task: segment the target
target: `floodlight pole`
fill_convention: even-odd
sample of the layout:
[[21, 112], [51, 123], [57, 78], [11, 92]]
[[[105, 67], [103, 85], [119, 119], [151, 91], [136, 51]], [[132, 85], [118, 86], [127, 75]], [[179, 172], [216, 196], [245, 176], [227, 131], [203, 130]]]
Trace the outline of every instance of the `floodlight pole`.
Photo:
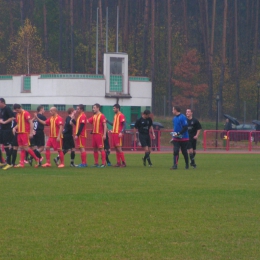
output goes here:
[[260, 86], [260, 82], [258, 82], [257, 85], [258, 90], [257, 101], [257, 121], [259, 118], [259, 92]]
[[216, 112], [216, 129], [215, 144], [216, 149], [218, 145], [218, 126], [219, 110], [219, 102], [220, 98], [219, 94], [217, 94], [216, 99], [216, 105], [217, 103]]

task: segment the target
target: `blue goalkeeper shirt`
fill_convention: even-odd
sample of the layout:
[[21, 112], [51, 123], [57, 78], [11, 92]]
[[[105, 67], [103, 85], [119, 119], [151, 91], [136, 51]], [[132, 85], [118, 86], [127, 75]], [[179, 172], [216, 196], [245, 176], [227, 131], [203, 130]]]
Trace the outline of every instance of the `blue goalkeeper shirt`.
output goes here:
[[[173, 131], [177, 133], [177, 132], [181, 132], [184, 126], [188, 126], [187, 119], [183, 114], [179, 114], [174, 117], [172, 121], [173, 123]], [[182, 135], [181, 139], [180, 137], [173, 137], [174, 141], [188, 141], [189, 139], [188, 128], [184, 133], [180, 134]]]

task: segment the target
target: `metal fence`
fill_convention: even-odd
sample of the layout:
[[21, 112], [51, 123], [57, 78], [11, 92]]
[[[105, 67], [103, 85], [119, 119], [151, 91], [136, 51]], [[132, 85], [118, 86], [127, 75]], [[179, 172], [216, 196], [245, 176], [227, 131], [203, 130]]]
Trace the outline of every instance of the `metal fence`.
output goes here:
[[205, 130], [203, 133], [203, 147], [204, 151], [212, 149], [230, 151], [239, 150], [256, 151], [260, 151], [260, 131], [240, 131], [234, 130], [230, 131], [216, 130]]

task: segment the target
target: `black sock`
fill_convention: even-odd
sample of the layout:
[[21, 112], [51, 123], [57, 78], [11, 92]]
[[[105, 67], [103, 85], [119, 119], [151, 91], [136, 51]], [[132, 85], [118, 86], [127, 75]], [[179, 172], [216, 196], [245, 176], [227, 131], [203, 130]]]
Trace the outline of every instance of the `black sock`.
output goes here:
[[64, 155], [69, 151], [64, 149], [63, 152]]
[[193, 151], [193, 158], [195, 158], [196, 152], [197, 151]]
[[37, 156], [40, 160], [42, 156], [41, 156], [40, 152], [36, 149], [35, 148], [34, 152], [36, 156]]
[[179, 155], [174, 155], [174, 159], [173, 162], [174, 160], [174, 165], [177, 165], [178, 163], [178, 159]]
[[190, 153], [189, 155], [192, 165], [194, 162], [194, 157], [192, 153]]
[[70, 158], [71, 156], [71, 164], [74, 164], [75, 155], [75, 151], [71, 151]]
[[5, 148], [6, 156], [6, 160], [7, 164], [9, 164], [10, 166], [11, 162], [11, 156], [9, 147], [5, 147], [4, 150]]
[[3, 163], [2, 150], [2, 148], [0, 148], [0, 162]]
[[109, 159], [109, 157], [110, 151], [106, 150], [105, 149], [106, 155], [106, 161], [107, 163], [111, 163]]
[[150, 156], [150, 152], [145, 152], [144, 160], [148, 159], [147, 160], [150, 165], [151, 163]]
[[188, 165], [189, 165], [189, 161], [188, 154], [186, 151], [183, 155], [185, 160], [185, 164]]
[[12, 165], [15, 165], [16, 160], [17, 156], [17, 150], [13, 149], [12, 152]]
[[28, 161], [28, 158], [29, 154], [26, 150], [26, 153], [25, 160]]

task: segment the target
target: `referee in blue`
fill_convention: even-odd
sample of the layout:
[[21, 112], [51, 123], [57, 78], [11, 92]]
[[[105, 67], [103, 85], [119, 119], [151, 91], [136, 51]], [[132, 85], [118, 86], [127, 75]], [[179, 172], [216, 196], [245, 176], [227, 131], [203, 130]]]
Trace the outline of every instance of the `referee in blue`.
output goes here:
[[185, 169], [189, 169], [189, 162], [187, 148], [188, 143], [189, 139], [188, 130], [188, 126], [187, 119], [185, 115], [181, 114], [181, 110], [179, 106], [175, 106], [172, 111], [175, 116], [173, 119], [173, 147], [174, 145], [173, 152], [173, 166], [169, 169], [174, 170], [178, 169], [179, 152], [181, 148], [181, 150], [184, 157], [185, 163]]

